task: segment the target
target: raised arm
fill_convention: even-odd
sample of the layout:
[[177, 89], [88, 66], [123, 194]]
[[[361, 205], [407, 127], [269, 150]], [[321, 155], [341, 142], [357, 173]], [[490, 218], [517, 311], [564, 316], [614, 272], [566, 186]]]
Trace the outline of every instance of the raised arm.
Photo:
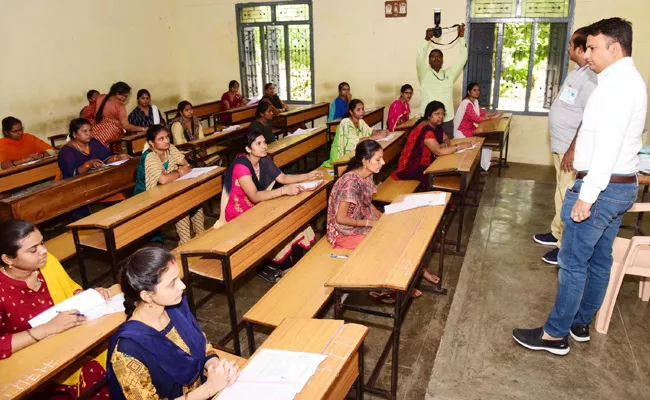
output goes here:
[[463, 70], [465, 64], [468, 58], [468, 53], [467, 44], [464, 36], [460, 36], [459, 43], [460, 47], [458, 56], [453, 65], [448, 69], [448, 74], [453, 78], [451, 79], [456, 80]]

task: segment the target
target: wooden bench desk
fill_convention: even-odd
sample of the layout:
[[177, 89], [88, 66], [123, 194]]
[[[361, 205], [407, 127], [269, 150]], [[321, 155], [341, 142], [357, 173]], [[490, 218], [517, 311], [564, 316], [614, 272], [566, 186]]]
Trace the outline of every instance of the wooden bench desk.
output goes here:
[[[428, 190], [438, 190], [453, 193], [460, 195], [459, 214], [459, 222], [456, 244], [456, 253], [464, 256], [464, 251], [461, 251], [461, 241], [467, 190], [472, 180], [480, 161], [482, 146], [478, 146], [473, 149], [438, 157], [424, 172], [428, 177]], [[478, 142], [483, 143], [484, 138], [480, 137], [473, 137], [475, 138], [451, 139], [451, 145], [463, 142]]]
[[[422, 274], [429, 255], [433, 250], [432, 243], [436, 232], [442, 220], [451, 195], [447, 193], [445, 205], [422, 207], [388, 215], [384, 214], [348, 258], [328, 280], [325, 286], [334, 287], [335, 309], [335, 319], [341, 319], [343, 309], [347, 308], [354, 311], [387, 317], [393, 320], [392, 333], [366, 385], [366, 392], [396, 400], [400, 329], [402, 321], [402, 315], [409, 303], [411, 294]], [[395, 308], [392, 314], [342, 303], [343, 292], [362, 291], [368, 292], [373, 290], [393, 292], [395, 296]], [[375, 382], [388, 355], [388, 349], [392, 346], [391, 387], [389, 391], [376, 387]], [[444, 260], [444, 229], [440, 239], [441, 247], [439, 274], [442, 283], [442, 268]], [[399, 196], [395, 202], [403, 200], [404, 196]]]
[[[64, 144], [68, 137], [68, 134], [55, 134], [57, 135], [48, 136], [49, 141], [50, 139], [51, 146], [57, 149], [61, 149], [59, 148]], [[57, 144], [57, 142], [61, 142], [61, 144]]]
[[395, 127], [395, 130], [403, 130], [409, 132], [413, 128], [415, 124], [421, 117], [420, 115], [411, 118], [407, 121], [404, 122], [400, 124]]
[[255, 349], [253, 324], [269, 327], [274, 329], [278, 326], [287, 318], [314, 318], [328, 301], [333, 293], [333, 288], [324, 286], [329, 277], [344, 263], [345, 259], [332, 257], [329, 254], [348, 256], [352, 250], [340, 248], [333, 249], [326, 237], [322, 237], [303, 257], [292, 269], [261, 298], [244, 316], [249, 344], [249, 349]]
[[480, 123], [474, 132], [474, 136], [481, 136], [486, 138], [485, 147], [498, 147], [499, 151], [499, 159], [498, 166], [499, 170], [498, 175], [500, 177], [502, 168], [508, 168], [507, 160], [509, 139], [509, 130], [512, 117], [508, 116], [503, 118], [486, 120]]
[[134, 176], [139, 160], [135, 158], [121, 165], [104, 168], [37, 187], [24, 190], [14, 194], [10, 197], [0, 200], [0, 220], [15, 218], [23, 219], [37, 224], [81, 207], [103, 199], [111, 195], [127, 189], [134, 185]]
[[303, 106], [279, 114], [274, 118], [274, 122], [278, 121], [280, 126], [284, 129], [284, 133], [287, 134], [289, 127], [309, 122], [312, 122], [312, 127], [315, 120], [322, 117], [327, 117], [329, 110], [329, 103], [322, 102], [311, 105]]
[[[222, 111], [222, 104], [221, 100], [220, 100], [210, 102], [196, 105], [193, 105], [193, 115], [201, 120], [208, 120], [208, 125], [210, 125], [210, 121], [212, 116]], [[165, 118], [168, 123], [170, 122], [170, 116], [173, 115], [171, 119], [175, 118], [178, 114], [177, 108], [171, 110], [165, 111]]]
[[327, 144], [327, 127], [323, 126], [314, 129], [307, 133], [301, 135], [285, 137], [269, 144], [267, 148], [267, 152], [278, 168], [291, 163], [322, 146]]
[[126, 146], [127, 154], [134, 156], [141, 155], [143, 151], [144, 147], [146, 143], [146, 132], [135, 133], [126, 135], [121, 138], [121, 143]]
[[[195, 302], [192, 287], [192, 277], [198, 275], [218, 282], [224, 287], [229, 307], [230, 320], [235, 354], [241, 355], [239, 335], [239, 322], [237, 318], [233, 282], [252, 268], [307, 224], [315, 216], [327, 207], [327, 188], [332, 181], [326, 181], [313, 191], [306, 191], [294, 196], [286, 196], [262, 202], [240, 216], [217, 229], [210, 229], [174, 250], [174, 254], [180, 254], [183, 268], [183, 278], [187, 286], [186, 292], [190, 306], [194, 311], [217, 293], [212, 293], [202, 300]], [[222, 345], [230, 339], [229, 335], [218, 343]]]
[[[126, 315], [122, 313], [114, 313], [85, 323], [81, 325], [51, 336], [27, 347], [17, 352], [7, 359], [0, 361], [0, 368], [2, 372], [0, 376], [0, 398], [22, 399], [47, 382], [68, 366], [96, 348], [104, 346], [107, 340], [119, 327], [126, 319]], [[113, 295], [121, 293], [120, 285], [114, 285], [110, 288]]]
[[[98, 251], [105, 254], [108, 258], [115, 281], [117, 281], [118, 251], [137, 240], [154, 231], [166, 223], [183, 216], [206, 201], [220, 193], [222, 189], [222, 178], [225, 168], [220, 167], [196, 178], [177, 181], [155, 187], [73, 223], [67, 226], [72, 230], [78, 257], [79, 265], [84, 288], [89, 286], [84, 260], [84, 256], [87, 251]], [[102, 232], [82, 238], [81, 231], [98, 229]]]
[[56, 176], [59, 171], [58, 160], [57, 155], [40, 160], [35, 163], [27, 165], [22, 165], [4, 170], [0, 171], [0, 194], [12, 190], [29, 185], [35, 184], [42, 181], [52, 179]]
[[[369, 108], [364, 110], [364, 116], [363, 120], [368, 126], [372, 127], [378, 123], [381, 123], [381, 129], [384, 129], [384, 113], [385, 107], [377, 107]], [[335, 136], [338, 126], [343, 118], [338, 119], [334, 120], [327, 123], [328, 127], [328, 131], [331, 139]]]
[[[363, 381], [363, 343], [369, 329], [363, 325], [353, 324], [346, 324], [342, 321], [295, 318], [289, 318], [284, 321], [268, 338], [256, 353], [251, 358], [255, 357], [260, 350], [267, 349], [312, 353], [328, 355], [308, 381], [300, 393], [295, 396], [295, 400], [317, 400], [321, 399], [336, 400], [344, 400], [353, 384], [360, 376], [359, 382]], [[363, 385], [357, 383], [357, 399], [363, 399]]]
[[[395, 135], [391, 140], [384, 140], [378, 141], [384, 150], [383, 158], [386, 163], [387, 164], [395, 158], [399, 156], [405, 144], [407, 136], [404, 131], [397, 131], [390, 133]], [[333, 162], [333, 166], [335, 179], [338, 179], [346, 170], [350, 159], [354, 157], [354, 151], [344, 154], [344, 156]]]
[[227, 126], [232, 125], [241, 124], [245, 122], [251, 122], [255, 117], [256, 112], [257, 108], [257, 104], [254, 105], [241, 107], [237, 108], [232, 108], [218, 113], [213, 116], [213, 126], [217, 126], [222, 125]]

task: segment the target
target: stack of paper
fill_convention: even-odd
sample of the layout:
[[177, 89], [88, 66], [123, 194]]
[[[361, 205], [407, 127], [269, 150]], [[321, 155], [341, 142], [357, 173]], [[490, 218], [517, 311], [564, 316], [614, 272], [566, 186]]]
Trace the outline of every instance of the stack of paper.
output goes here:
[[76, 309], [90, 320], [101, 317], [101, 316], [124, 311], [124, 294], [115, 295], [108, 304], [97, 291], [93, 289], [88, 289], [52, 307], [28, 321], [31, 327], [36, 327], [45, 324], [55, 317], [58, 313]]
[[123, 160], [115, 161], [111, 163], [105, 164], [105, 166], [118, 166], [127, 162], [130, 159], [127, 159]]
[[473, 144], [471, 147], [462, 149], [460, 149], [455, 153], [461, 153], [475, 148], [479, 146], [479, 144]]
[[194, 168], [187, 174], [177, 179], [177, 181], [179, 181], [189, 179], [196, 178], [202, 175], [210, 172], [219, 167], [216, 166], [212, 167], [200, 167]]
[[228, 127], [223, 129], [222, 132], [230, 132], [235, 130], [239, 128], [241, 126], [239, 125], [231, 125], [233, 126], [228, 126]]
[[316, 181], [303, 182], [297, 185], [303, 189], [304, 190], [312, 190], [316, 188], [321, 184], [323, 180], [318, 180]]
[[250, 106], [259, 102], [260, 98], [260, 96], [256, 96], [254, 97], [248, 101], [247, 106]]
[[389, 141], [395, 137], [395, 135], [396, 134], [392, 133], [387, 136], [383, 138], [379, 139], [377, 139], [378, 142], [385, 141]]
[[384, 208], [385, 214], [390, 214], [426, 206], [436, 206], [445, 204], [446, 197], [446, 193], [430, 193], [428, 194], [418, 194], [406, 196], [402, 202], [386, 205]]
[[219, 397], [220, 400], [261, 399], [284, 400], [291, 400], [301, 391], [307, 382], [316, 371], [319, 365], [327, 356], [322, 354], [317, 354], [266, 349], [262, 349], [248, 364], [241, 373], [237, 381], [231, 387], [224, 390]]
[[300, 136], [308, 133], [315, 129], [316, 128], [308, 129], [304, 129], [298, 128], [297, 130], [292, 133], [287, 134], [285, 137]]

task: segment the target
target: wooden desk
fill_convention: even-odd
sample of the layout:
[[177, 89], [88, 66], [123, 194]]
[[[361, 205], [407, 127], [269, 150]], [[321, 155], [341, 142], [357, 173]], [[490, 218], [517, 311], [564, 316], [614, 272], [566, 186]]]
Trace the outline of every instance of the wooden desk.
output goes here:
[[267, 148], [267, 153], [273, 160], [278, 167], [281, 167], [295, 161], [320, 147], [327, 144], [327, 126], [322, 126], [310, 132], [297, 136], [292, 136], [283, 138], [269, 144]]
[[[384, 111], [385, 107], [377, 107], [365, 109], [364, 114], [363, 120], [371, 127], [377, 124], [377, 123], [381, 123], [381, 129], [384, 129]], [[327, 123], [330, 136], [331, 138], [336, 134], [336, 130], [342, 119], [343, 118], [341, 118], [334, 120]]]
[[[215, 114], [219, 113], [222, 109], [222, 104], [220, 100], [210, 102], [196, 105], [193, 105], [194, 116], [198, 118], [202, 121], [204, 120], [208, 120], [208, 124], [210, 124], [210, 117]], [[178, 113], [177, 109], [173, 109], [171, 110], [165, 111], [165, 118], [169, 124], [170, 119], [170, 115], [174, 114], [174, 119]]]
[[[501, 176], [501, 169], [508, 167], [507, 161], [509, 138], [509, 129], [512, 117], [503, 117], [505, 118], [492, 119], [481, 122], [474, 132], [474, 136], [481, 136], [486, 137], [486, 141], [483, 146], [490, 147], [499, 147], [499, 162], [498, 166], [499, 170], [498, 176]], [[505, 144], [505, 157], [504, 154], [504, 142]]]
[[[623, 229], [630, 229], [634, 230], [634, 234], [638, 236], [647, 236], [643, 229], [643, 220], [644, 212], [638, 212], [637, 221], [635, 225], [621, 225], [620, 228]], [[646, 200], [650, 185], [650, 176], [639, 173], [637, 176], [639, 186], [643, 186], [642, 196], [640, 200], [636, 201], [643, 204]]]
[[231, 125], [240, 124], [244, 122], [251, 122], [255, 117], [256, 112], [257, 108], [257, 104], [254, 105], [241, 107], [237, 108], [233, 108], [220, 112], [213, 116], [213, 126], [224, 125]]
[[415, 124], [415, 123], [422, 117], [418, 115], [411, 118], [407, 121], [400, 124], [395, 127], [395, 130], [403, 130], [408, 132], [413, 128]]
[[134, 175], [140, 158], [136, 158], [118, 166], [104, 168], [86, 173], [77, 176], [30, 189], [26, 189], [0, 201], [0, 220], [15, 218], [25, 219], [35, 224], [42, 222], [105, 198], [111, 195], [134, 186]]
[[[253, 208], [217, 229], [210, 229], [174, 250], [174, 254], [180, 254], [183, 268], [183, 276], [187, 287], [186, 291], [189, 303], [193, 311], [212, 297], [216, 292], [195, 303], [192, 287], [192, 277], [197, 275], [217, 281], [224, 287], [228, 301], [235, 354], [241, 355], [239, 333], [239, 323], [236, 312], [233, 282], [252, 268], [274, 250], [307, 224], [315, 216], [327, 207], [327, 189], [332, 182], [326, 181], [313, 191], [303, 192], [295, 196], [285, 196], [257, 204]], [[229, 335], [218, 344], [228, 343]]]
[[[399, 156], [403, 148], [407, 138], [406, 131], [395, 131], [393, 138], [387, 141], [383, 140], [379, 142], [383, 149], [384, 153], [383, 157], [385, 162], [387, 164], [395, 158]], [[337, 179], [347, 170], [347, 165], [352, 157], [354, 157], [354, 151], [353, 151], [344, 155], [344, 156], [333, 162], [333, 167], [335, 179]]]
[[480, 142], [481, 146], [459, 153], [455, 153], [438, 157], [424, 172], [428, 177], [428, 190], [439, 190], [459, 194], [461, 198], [458, 209], [459, 213], [459, 222], [456, 245], [456, 253], [464, 256], [464, 251], [461, 251], [461, 242], [464, 217], [466, 195], [468, 187], [473, 177], [480, 160], [482, 147], [483, 143], [485, 139], [481, 137], [473, 137], [475, 138], [451, 139], [451, 145], [463, 142]]
[[[118, 328], [126, 319], [126, 315], [122, 313], [114, 313], [85, 323], [79, 326], [49, 337], [39, 342], [22, 349], [7, 359], [0, 361], [0, 368], [2, 372], [0, 376], [0, 398], [22, 399], [55, 376], [65, 368], [95, 348], [103, 346], [105, 342]], [[110, 289], [113, 294], [121, 293], [119, 285], [113, 285]]]
[[285, 134], [288, 133], [288, 128], [303, 123], [312, 122], [312, 128], [314, 120], [323, 117], [327, 117], [329, 110], [329, 103], [322, 102], [312, 105], [301, 107], [278, 114], [274, 119], [274, 121], [279, 121], [279, 126], [283, 128]]
[[[89, 286], [84, 260], [86, 251], [98, 251], [108, 256], [115, 281], [117, 280], [118, 251], [168, 222], [184, 215], [204, 202], [220, 193], [222, 188], [222, 178], [225, 168], [220, 167], [196, 178], [172, 182], [165, 185], [161, 185], [134, 196], [119, 203], [73, 223], [67, 226], [72, 230], [78, 257], [79, 265], [84, 288]], [[101, 232], [84, 237], [80, 237], [80, 232], [99, 228]]]
[[59, 171], [58, 160], [57, 155], [40, 160], [33, 164], [27, 165], [23, 165], [0, 171], [0, 194], [14, 189], [33, 184], [42, 181], [54, 178]]
[[[292, 318], [288, 318], [273, 332], [251, 358], [249, 362], [263, 349], [268, 349], [321, 354], [327, 355], [326, 359], [320, 364], [317, 370], [308, 381], [301, 392], [296, 395], [295, 400], [315, 400], [322, 399], [341, 400], [345, 399], [352, 385], [359, 376], [358, 382], [363, 382], [363, 343], [369, 329], [363, 325], [353, 324], [346, 324], [342, 321]], [[363, 385], [357, 383], [357, 399], [363, 398]]]
[[137, 133], [126, 135], [121, 138], [121, 143], [125, 144], [128, 154], [132, 156], [141, 155], [144, 147], [146, 143], [146, 132]]
[[[433, 250], [432, 242], [449, 201], [451, 195], [447, 193], [445, 205], [422, 207], [389, 215], [384, 214], [339, 269], [327, 281], [326, 286], [334, 287], [335, 307], [335, 319], [341, 319], [343, 309], [347, 308], [354, 311], [387, 317], [393, 320], [392, 333], [372, 374], [366, 385], [366, 392], [396, 400], [400, 330], [402, 315], [409, 303], [411, 293], [418, 282], [428, 261], [428, 256]], [[395, 293], [395, 313], [391, 314], [342, 303], [342, 296], [344, 292], [373, 290], [388, 291]], [[391, 389], [388, 391], [375, 387], [375, 381], [384, 363], [391, 345], [393, 349], [391, 372]], [[441, 240], [440, 269], [444, 261], [444, 228]], [[403, 200], [404, 196], [399, 196], [395, 202]]]
[[[62, 133], [64, 134], [58, 134], [50, 136], [48, 136], [48, 140], [49, 139], [52, 146], [53, 147], [57, 149], [61, 149], [59, 148], [64, 144], [68, 137], [68, 134]], [[57, 142], [62, 142], [62, 143], [57, 145]]]

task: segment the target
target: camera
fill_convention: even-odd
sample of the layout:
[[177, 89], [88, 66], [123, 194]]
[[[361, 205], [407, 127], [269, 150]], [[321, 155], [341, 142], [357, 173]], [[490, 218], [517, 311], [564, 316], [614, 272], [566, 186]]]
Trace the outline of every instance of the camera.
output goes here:
[[433, 29], [433, 36], [436, 38], [440, 38], [442, 34], [442, 28], [440, 27], [441, 19], [441, 10], [440, 8], [436, 8], [435, 10], [434, 8], [434, 22], [435, 26], [431, 29]]

